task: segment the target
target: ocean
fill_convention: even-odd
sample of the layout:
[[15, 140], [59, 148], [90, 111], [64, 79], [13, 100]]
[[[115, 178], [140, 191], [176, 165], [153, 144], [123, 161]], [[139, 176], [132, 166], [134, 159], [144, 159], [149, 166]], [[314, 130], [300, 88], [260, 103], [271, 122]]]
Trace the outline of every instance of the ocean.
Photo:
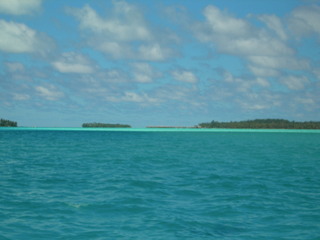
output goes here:
[[234, 130], [222, 129], [214, 130], [192, 129], [74, 129], [0, 128], [0, 239], [18, 240], [23, 239], [162, 239], [188, 239], [273, 240], [282, 239], [313, 240], [320, 239], [320, 131], [304, 130]]

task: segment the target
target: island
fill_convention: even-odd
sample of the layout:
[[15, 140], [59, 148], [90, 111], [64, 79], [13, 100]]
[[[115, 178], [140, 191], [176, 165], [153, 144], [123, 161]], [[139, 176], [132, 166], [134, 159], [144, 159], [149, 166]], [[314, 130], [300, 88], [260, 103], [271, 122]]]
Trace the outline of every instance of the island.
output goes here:
[[9, 120], [3, 119], [1, 117], [0, 122], [0, 127], [17, 127], [17, 122]]
[[95, 123], [83, 123], [82, 126], [84, 128], [131, 128], [131, 126], [127, 124], [119, 124], [103, 123], [99, 123], [93, 122]]
[[228, 128], [259, 129], [320, 129], [320, 122], [318, 121], [309, 121], [301, 122], [291, 121], [283, 119], [254, 119], [256, 120], [237, 121], [225, 122], [213, 121], [205, 123], [202, 123], [198, 124], [199, 129], [200, 128]]
[[194, 127], [180, 126], [146, 126], [146, 128], [176, 128], [180, 129], [189, 128], [196, 128], [198, 127]]

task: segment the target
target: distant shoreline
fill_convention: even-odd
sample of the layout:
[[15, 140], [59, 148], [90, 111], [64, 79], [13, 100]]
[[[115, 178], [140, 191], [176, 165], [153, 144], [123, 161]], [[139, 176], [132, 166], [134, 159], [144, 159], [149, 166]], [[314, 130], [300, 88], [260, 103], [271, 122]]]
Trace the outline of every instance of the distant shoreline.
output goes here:
[[84, 128], [131, 128], [131, 126], [127, 124], [122, 124], [116, 123], [118, 124], [104, 123], [99, 123], [93, 122], [95, 123], [83, 123], [82, 126]]
[[190, 129], [196, 128], [200, 128], [198, 127], [193, 127], [179, 126], [146, 126], [146, 128], [172, 128], [179, 129], [192, 128]]
[[65, 128], [59, 127], [16, 127], [7, 127], [3, 128], [0, 128], [0, 132], [11, 131], [37, 131], [42, 132], [49, 131], [53, 131], [82, 132], [80, 131], [87, 132], [147, 132], [145, 133], [152, 132], [166, 132], [170, 133], [179, 132], [184, 133], [182, 132], [189, 133], [297, 133], [301, 133], [320, 134], [320, 129], [236, 129], [232, 128], [228, 129], [218, 128], [192, 128], [194, 127], [188, 128], [98, 128], [66, 127]]
[[[302, 122], [290, 121], [283, 119], [256, 119], [254, 120], [223, 122], [214, 121], [202, 123], [194, 126], [168, 126], [162, 125], [148, 126], [139, 129], [143, 129], [193, 129], [244, 129], [269, 130], [267, 129], [276, 130], [314, 130], [320, 130], [320, 121], [308, 121]], [[83, 123], [81, 129], [89, 129], [87, 128], [95, 129], [112, 129], [110, 128], [120, 129], [124, 128], [128, 129], [132, 128], [130, 124], [108, 123], [100, 123], [94, 122], [92, 123]], [[0, 129], [7, 128], [14, 128], [18, 127], [16, 122], [8, 120], [1, 119]], [[78, 127], [62, 127], [65, 129], [69, 129], [76, 128]], [[60, 128], [58, 127], [46, 127], [45, 129], [52, 128], [50, 129]], [[39, 128], [37, 127], [26, 127], [29, 128]]]
[[223, 122], [213, 121], [205, 123], [201, 123], [197, 126], [200, 128], [219, 128], [242, 129], [320, 129], [320, 122], [316, 121], [309, 121], [301, 122], [291, 121], [283, 119], [257, 119], [253, 120], [240, 121], [228, 122]]

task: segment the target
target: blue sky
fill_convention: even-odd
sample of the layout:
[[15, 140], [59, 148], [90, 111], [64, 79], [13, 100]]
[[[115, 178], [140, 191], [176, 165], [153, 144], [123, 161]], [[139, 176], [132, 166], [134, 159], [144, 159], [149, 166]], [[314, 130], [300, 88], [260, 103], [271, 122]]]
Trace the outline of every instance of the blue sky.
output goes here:
[[320, 1], [304, 0], [242, 0], [193, 1], [189, 0], [144, 1], [140, 0], [125, 1], [79, 0], [0, 0], [0, 117], [16, 121], [20, 126], [59, 127], [78, 127], [85, 122], [125, 123], [137, 127], [152, 125], [169, 125], [192, 126], [202, 122], [215, 121], [232, 121], [262, 118], [283, 118], [297, 121], [320, 120]]

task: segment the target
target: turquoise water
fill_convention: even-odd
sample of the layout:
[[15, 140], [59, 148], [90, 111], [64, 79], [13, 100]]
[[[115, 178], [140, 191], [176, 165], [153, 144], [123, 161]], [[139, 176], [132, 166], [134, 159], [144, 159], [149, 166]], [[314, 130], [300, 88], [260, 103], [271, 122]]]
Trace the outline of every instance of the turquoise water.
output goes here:
[[193, 129], [170, 130], [164, 131], [134, 129], [118, 131], [103, 131], [72, 129], [16, 129], [2, 128], [0, 132], [0, 239], [167, 239], [320, 239], [320, 131], [237, 131], [229, 130], [209, 131]]

